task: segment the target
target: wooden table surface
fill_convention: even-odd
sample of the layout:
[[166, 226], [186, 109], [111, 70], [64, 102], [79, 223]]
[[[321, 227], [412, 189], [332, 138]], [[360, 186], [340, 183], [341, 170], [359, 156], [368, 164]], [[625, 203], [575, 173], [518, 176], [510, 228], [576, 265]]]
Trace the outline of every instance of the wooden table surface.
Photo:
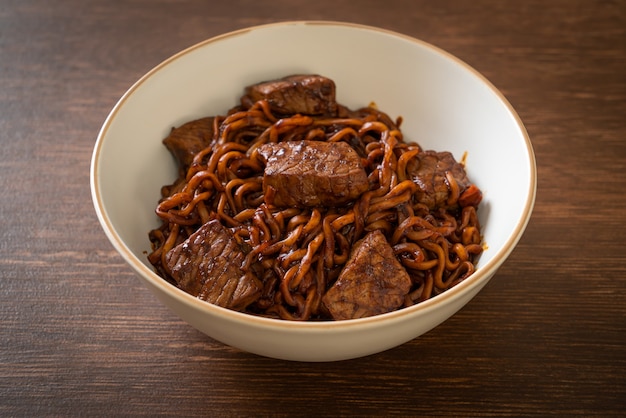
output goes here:
[[[626, 414], [626, 81], [626, 1], [506, 1], [415, 1], [407, 0], [225, 1], [1, 0], [0, 19], [0, 416], [324, 416], [486, 416], [559, 415], [604, 416]], [[414, 36], [447, 50], [483, 73], [505, 94], [525, 123], [536, 153], [539, 187], [533, 216], [517, 248], [484, 290], [453, 318], [423, 336], [388, 352], [350, 361], [315, 364], [281, 361], [255, 356], [223, 345], [196, 331], [158, 303], [111, 246], [98, 223], [89, 192], [89, 162], [98, 131], [117, 99], [142, 75], [175, 52], [215, 35], [256, 24], [303, 19], [348, 21], [377, 26]]]

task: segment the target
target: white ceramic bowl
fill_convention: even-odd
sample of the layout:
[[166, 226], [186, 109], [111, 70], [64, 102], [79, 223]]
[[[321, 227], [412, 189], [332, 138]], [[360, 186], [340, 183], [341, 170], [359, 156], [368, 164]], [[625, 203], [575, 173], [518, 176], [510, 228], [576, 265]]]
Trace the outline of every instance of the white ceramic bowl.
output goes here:
[[[482, 76], [460, 60], [431, 45], [403, 35], [376, 28], [333, 22], [287, 22], [244, 29], [213, 38], [184, 50], [160, 64], [135, 83], [116, 105], [103, 125], [94, 149], [91, 168], [92, 197], [101, 225], [113, 245], [157, 298], [188, 323], [209, 336], [226, 344], [263, 356], [300, 361], [330, 361], [354, 358], [380, 352], [407, 342], [432, 329], [458, 311], [483, 288], [515, 247], [530, 218], [536, 191], [536, 169], [532, 147], [521, 121], [505, 98]], [[482, 189], [484, 196], [479, 212], [488, 249], [481, 256], [476, 273], [449, 291], [412, 307], [379, 316], [347, 321], [302, 323], [257, 317], [221, 308], [202, 301], [174, 287], [158, 276], [147, 261], [146, 254], [150, 249], [147, 232], [160, 223], [153, 212], [161, 186], [172, 182], [177, 173], [173, 160], [161, 141], [172, 127], [195, 118], [223, 113], [237, 103], [245, 85], [288, 75], [294, 73], [319, 73], [336, 81], [338, 102], [354, 108], [374, 102], [392, 117], [402, 116], [405, 138], [419, 142], [424, 148], [451, 151], [458, 159], [467, 151], [466, 165], [469, 177]]]

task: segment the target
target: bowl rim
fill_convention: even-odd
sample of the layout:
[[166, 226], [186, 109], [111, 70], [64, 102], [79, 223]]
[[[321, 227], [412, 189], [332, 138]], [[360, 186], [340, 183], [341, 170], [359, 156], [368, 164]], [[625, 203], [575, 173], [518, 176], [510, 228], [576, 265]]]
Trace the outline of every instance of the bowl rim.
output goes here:
[[[486, 77], [459, 58], [444, 50], [427, 42], [411, 36], [391, 30], [374, 26], [348, 22], [325, 20], [291, 20], [251, 26], [220, 34], [201, 41], [178, 52], [158, 64], [138, 79], [119, 99], [106, 118], [97, 136], [91, 159], [90, 172], [90, 185], [92, 200], [98, 219], [109, 241], [122, 257], [141, 278], [188, 307], [222, 317], [232, 322], [243, 323], [269, 329], [297, 330], [303, 332], [314, 333], [374, 327], [383, 323], [397, 322], [416, 316], [420, 312], [436, 309], [437, 305], [444, 305], [446, 300], [455, 299], [474, 288], [486, 283], [511, 253], [522, 236], [530, 219], [534, 207], [537, 186], [536, 163], [533, 147], [526, 129], [521, 119], [508, 100]], [[525, 204], [520, 218], [509, 237], [493, 257], [468, 278], [457, 285], [434, 297], [415, 305], [387, 313], [364, 318], [336, 321], [293, 321], [263, 317], [235, 311], [215, 305], [199, 299], [170, 284], [142, 262], [121, 239], [107, 214], [98, 177], [100, 166], [100, 153], [110, 125], [131, 95], [143, 84], [156, 73], [174, 61], [205, 46], [228, 38], [240, 36], [256, 31], [279, 27], [309, 25], [350, 28], [363, 31], [376, 32], [414, 43], [456, 63], [475, 76], [500, 100], [514, 120], [524, 139], [529, 165], [529, 187], [526, 191]]]

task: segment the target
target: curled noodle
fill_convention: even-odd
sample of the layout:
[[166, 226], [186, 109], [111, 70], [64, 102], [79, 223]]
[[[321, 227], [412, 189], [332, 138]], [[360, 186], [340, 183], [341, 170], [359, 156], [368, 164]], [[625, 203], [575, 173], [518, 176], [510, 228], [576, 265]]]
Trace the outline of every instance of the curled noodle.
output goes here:
[[[228, 228], [240, 245], [248, 249], [242, 270], [254, 272], [263, 284], [262, 296], [246, 309], [249, 313], [292, 320], [328, 319], [321, 305], [323, 295], [336, 279], [349, 257], [352, 246], [369, 231], [380, 230], [385, 234], [396, 256], [411, 277], [412, 287], [404, 302], [404, 307], [420, 303], [454, 286], [472, 274], [476, 258], [482, 251], [480, 229], [475, 205], [459, 207], [460, 187], [450, 174], [445, 177], [450, 191], [446, 206], [457, 208], [429, 210], [416, 197], [417, 187], [406, 168], [422, 151], [417, 144], [404, 142], [399, 121], [393, 121], [384, 113], [371, 106], [351, 113], [348, 117], [335, 118], [295, 115], [287, 117], [274, 114], [266, 101], [262, 100], [247, 109], [235, 108], [228, 115], [215, 117], [213, 144], [195, 155], [179, 185], [167, 189], [155, 209], [163, 224], [149, 234], [154, 249], [148, 258], [162, 276], [172, 282], [164, 258], [167, 252], [182, 242], [213, 215]], [[264, 143], [305, 139], [348, 143], [359, 153], [368, 176], [369, 189], [352, 204], [337, 208], [279, 208], [265, 204], [262, 184], [264, 166], [257, 149]]]

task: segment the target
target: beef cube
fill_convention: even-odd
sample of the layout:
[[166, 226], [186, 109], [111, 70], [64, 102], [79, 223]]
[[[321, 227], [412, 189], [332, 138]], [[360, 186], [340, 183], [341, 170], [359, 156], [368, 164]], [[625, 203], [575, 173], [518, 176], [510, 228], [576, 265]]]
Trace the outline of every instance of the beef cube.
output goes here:
[[293, 75], [281, 79], [264, 82], [246, 87], [244, 95], [241, 99], [242, 105], [249, 108], [253, 104], [260, 100], [267, 100], [272, 110], [278, 114], [291, 115], [295, 114], [316, 115], [326, 115], [333, 116], [337, 114], [338, 106], [335, 97], [336, 88], [333, 80], [317, 75]]
[[430, 209], [456, 207], [457, 201], [448, 201], [451, 195], [451, 189], [447, 175], [448, 172], [456, 182], [459, 189], [459, 194], [463, 193], [471, 184], [466, 175], [464, 167], [454, 159], [453, 155], [449, 152], [424, 151], [418, 154], [407, 166], [407, 173], [418, 187], [418, 200]]
[[355, 200], [369, 188], [367, 175], [355, 150], [345, 142], [332, 143], [320, 141], [309, 141], [305, 140], [263, 144], [258, 150], [266, 163], [263, 182], [266, 203], [280, 207], [292, 207], [341, 206]]
[[175, 158], [180, 168], [185, 171], [191, 164], [196, 154], [210, 145], [213, 138], [213, 117], [207, 117], [191, 121], [186, 123], [177, 128], [172, 128], [171, 132], [163, 141], [164, 145], [172, 154]]
[[356, 244], [348, 261], [336, 281], [323, 297], [322, 302], [331, 315], [336, 320], [341, 320], [361, 318], [385, 313], [396, 310], [401, 307], [411, 287], [411, 280], [407, 272], [394, 255], [393, 250], [381, 231], [376, 230], [367, 234], [363, 239]]
[[190, 236], [187, 240], [175, 247], [166, 254], [166, 263], [171, 271], [171, 275], [181, 289], [201, 299], [219, 306], [236, 310], [242, 310], [261, 296], [262, 283], [253, 275], [244, 273], [241, 268], [245, 256], [228, 229], [214, 219], [206, 223]]

